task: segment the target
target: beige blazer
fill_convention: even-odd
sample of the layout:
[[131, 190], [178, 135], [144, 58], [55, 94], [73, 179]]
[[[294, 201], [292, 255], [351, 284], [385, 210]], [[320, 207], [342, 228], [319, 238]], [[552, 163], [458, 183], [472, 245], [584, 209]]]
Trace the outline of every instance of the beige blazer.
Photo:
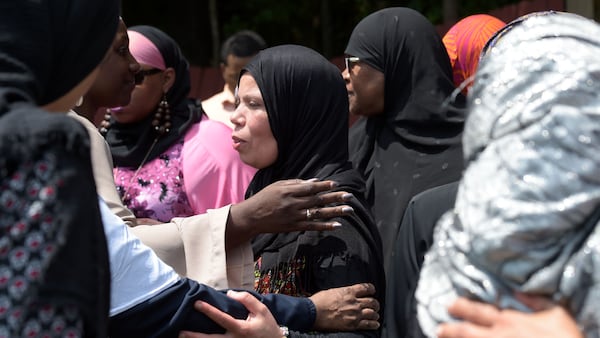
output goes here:
[[226, 206], [219, 209], [211, 210], [204, 214], [183, 218], [175, 218], [169, 223], [153, 225], [138, 225], [135, 217], [131, 211], [124, 206], [117, 192], [112, 169], [113, 165], [109, 146], [93, 124], [85, 118], [72, 111], [67, 114], [80, 121], [86, 128], [90, 137], [93, 171], [98, 193], [105, 201], [111, 210], [124, 221], [127, 225], [132, 227], [132, 232], [139, 237], [142, 242], [152, 248], [159, 258], [172, 267], [180, 275], [219, 289], [230, 288], [254, 289], [253, 262], [253, 255], [250, 243], [246, 243], [229, 252], [225, 252], [225, 230], [230, 206]]

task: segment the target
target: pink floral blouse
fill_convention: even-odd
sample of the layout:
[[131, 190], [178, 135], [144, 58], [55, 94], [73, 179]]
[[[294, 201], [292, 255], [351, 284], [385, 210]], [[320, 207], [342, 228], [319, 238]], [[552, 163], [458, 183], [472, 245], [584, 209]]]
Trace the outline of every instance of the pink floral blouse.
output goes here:
[[138, 218], [151, 218], [166, 223], [175, 217], [184, 217], [204, 213], [209, 209], [214, 209], [243, 200], [246, 189], [256, 170], [246, 165], [241, 161], [237, 152], [232, 148], [231, 129], [220, 122], [205, 119], [193, 125], [182, 139], [177, 142], [158, 157], [146, 163], [135, 176], [136, 168], [114, 168], [113, 171], [117, 188], [124, 203]]
[[188, 200], [183, 184], [182, 157], [183, 139], [172, 146], [165, 152], [158, 157], [145, 164], [135, 176], [136, 168], [114, 168], [115, 183], [125, 206], [131, 210], [137, 218], [150, 218], [164, 222], [168, 222], [174, 217], [182, 217], [192, 215], [193, 211]]

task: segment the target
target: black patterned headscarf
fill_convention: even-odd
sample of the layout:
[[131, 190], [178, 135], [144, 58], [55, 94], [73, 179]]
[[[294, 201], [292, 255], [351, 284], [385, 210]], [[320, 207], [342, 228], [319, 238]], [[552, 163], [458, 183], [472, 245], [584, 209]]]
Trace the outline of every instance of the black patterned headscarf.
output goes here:
[[[0, 319], [0, 331], [8, 336], [45, 335], [55, 322], [53, 335], [83, 334], [90, 337], [106, 337], [109, 300], [110, 275], [106, 242], [101, 222], [91, 164], [89, 142], [86, 130], [75, 120], [61, 114], [51, 114], [39, 108], [60, 98], [82, 81], [102, 61], [117, 31], [119, 4], [117, 0], [24, 0], [20, 1], [1, 1], [0, 6], [0, 152], [0, 271], [1, 277], [0, 301], [5, 308]], [[72, 322], [75, 332], [67, 329]]]

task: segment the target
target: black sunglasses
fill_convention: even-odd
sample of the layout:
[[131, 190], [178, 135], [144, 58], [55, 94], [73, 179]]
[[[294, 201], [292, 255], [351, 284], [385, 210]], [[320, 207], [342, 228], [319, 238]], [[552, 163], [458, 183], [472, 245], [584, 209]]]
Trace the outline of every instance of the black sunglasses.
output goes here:
[[155, 74], [162, 72], [162, 70], [157, 68], [153, 68], [151, 69], [138, 71], [134, 76], [134, 80], [136, 85], [138, 85], [142, 84], [146, 76], [152, 75]]
[[360, 57], [348, 56], [344, 58], [345, 65], [345, 69], [347, 69], [349, 73], [350, 72], [353, 66], [360, 61]]

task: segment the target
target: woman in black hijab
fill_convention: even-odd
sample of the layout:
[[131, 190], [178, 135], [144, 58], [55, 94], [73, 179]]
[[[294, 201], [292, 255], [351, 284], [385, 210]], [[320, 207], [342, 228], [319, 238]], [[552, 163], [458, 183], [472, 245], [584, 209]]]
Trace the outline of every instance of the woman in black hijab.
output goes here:
[[[366, 195], [382, 238], [386, 270], [393, 254], [392, 250], [407, 203], [415, 195], [429, 188], [458, 180], [462, 171], [461, 138], [464, 120], [462, 111], [442, 109], [442, 103], [454, 90], [449, 59], [441, 40], [434, 28], [421, 14], [409, 8], [387, 8], [367, 16], [356, 26], [349, 40], [346, 50], [348, 67], [343, 74], [347, 83], [351, 114], [366, 115], [354, 124], [350, 132], [350, 157], [354, 165], [366, 178]], [[364, 77], [369, 72], [381, 81], [382, 88], [374, 95], [365, 90], [365, 86], [374, 84]], [[457, 105], [461, 105], [464, 99], [459, 96]]]
[[[145, 161], [149, 161], [157, 157], [164, 152], [174, 143], [179, 140], [194, 123], [200, 120], [202, 113], [200, 107], [193, 105], [192, 101], [187, 99], [191, 86], [188, 61], [184, 57], [175, 41], [163, 32], [151, 26], [134, 26], [127, 29], [139, 32], [149, 39], [158, 49], [164, 59], [165, 66], [173, 69], [176, 80], [165, 94], [170, 109], [170, 131], [161, 134]], [[135, 123], [119, 123], [112, 119], [105, 136], [111, 148], [115, 167], [127, 167], [136, 169], [143, 161], [157, 135], [152, 125], [155, 116], [154, 112], [147, 112], [147, 116]]]
[[49, 112], [66, 112], [92, 83], [96, 73], [95, 69], [104, 56], [116, 32], [119, 3], [113, 0], [40, 0], [2, 2], [0, 7], [0, 83], [0, 202], [2, 206], [0, 248], [0, 295], [3, 313], [0, 320], [0, 332], [5, 336], [68, 336], [106, 337], [110, 280], [105, 238], [101, 222], [89, 154], [88, 136], [84, 128], [71, 118]]
[[[348, 160], [347, 144], [348, 106], [344, 84], [338, 69], [315, 51], [301, 46], [286, 45], [262, 50], [242, 71], [238, 91], [238, 106], [232, 116], [234, 147], [238, 150], [243, 161], [259, 169], [247, 191], [248, 198], [275, 181], [289, 178], [333, 180], [339, 183], [338, 189], [350, 192], [355, 196], [347, 202], [354, 210], [354, 214], [335, 219], [341, 224], [337, 229], [327, 232], [308, 231], [279, 234], [264, 234], [257, 236], [253, 242], [257, 279], [255, 287], [259, 293], [282, 293], [295, 296], [309, 296], [320, 290], [362, 282], [369, 282], [375, 285], [377, 291], [376, 298], [382, 303], [384, 292], [384, 279], [379, 237], [363, 198], [364, 182]], [[306, 209], [307, 220], [320, 217], [312, 210]], [[357, 335], [377, 336], [379, 331], [353, 333]]]

